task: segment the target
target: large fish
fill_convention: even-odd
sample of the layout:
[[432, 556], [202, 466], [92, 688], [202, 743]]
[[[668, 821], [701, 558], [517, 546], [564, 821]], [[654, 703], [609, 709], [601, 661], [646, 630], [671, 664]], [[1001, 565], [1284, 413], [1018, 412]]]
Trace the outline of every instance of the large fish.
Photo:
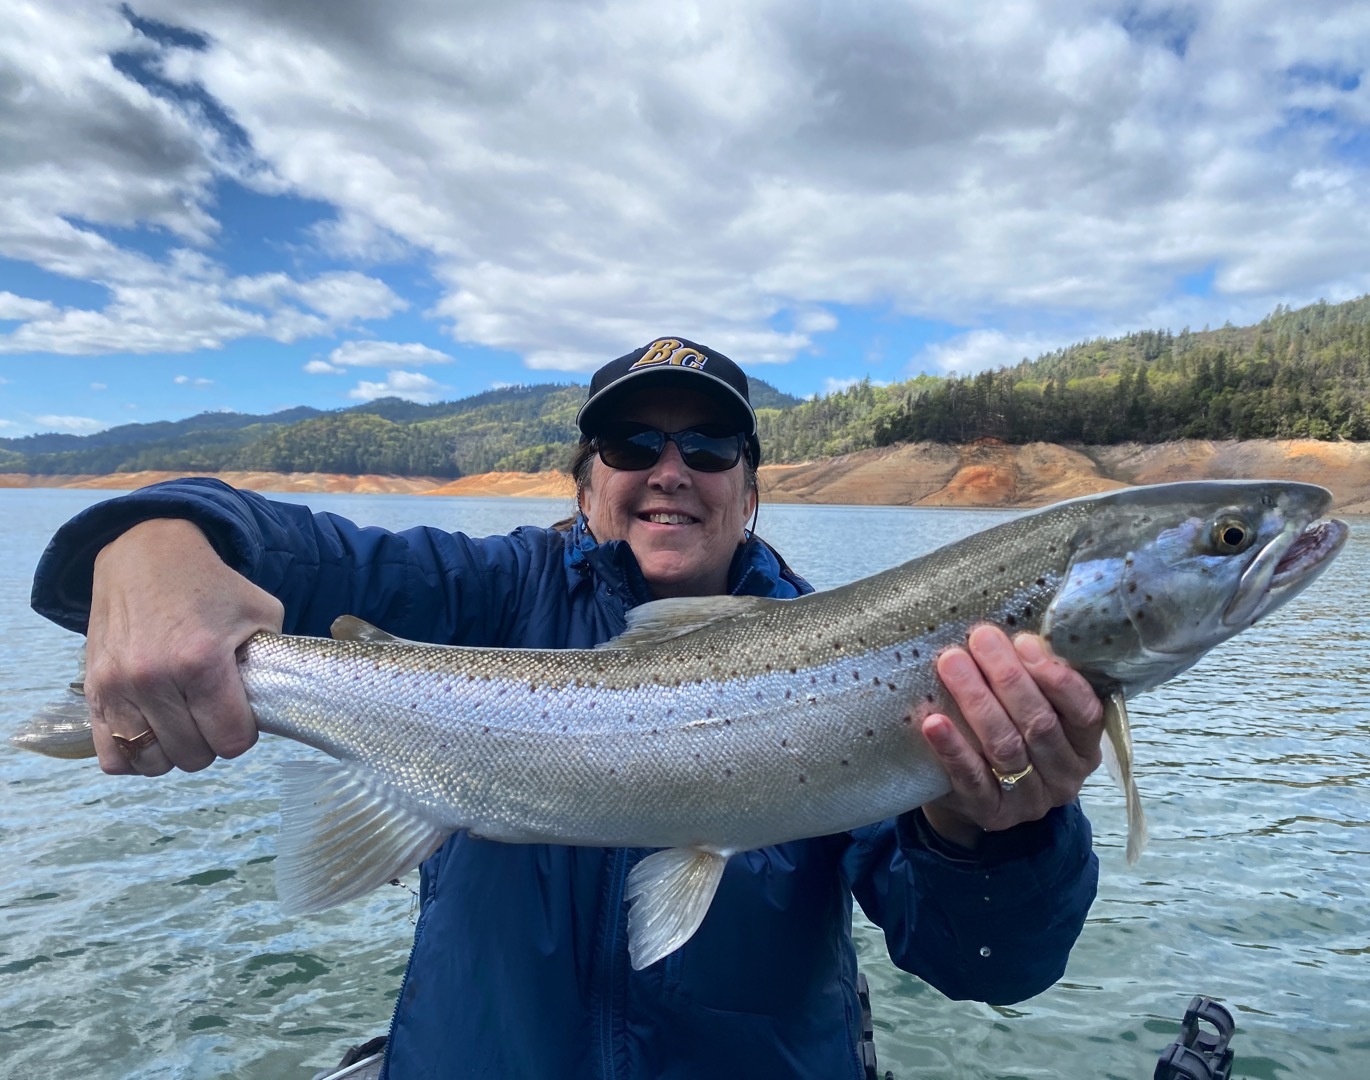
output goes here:
[[[349, 641], [257, 634], [240, 649], [239, 670], [260, 729], [316, 747], [333, 758], [287, 765], [277, 889], [289, 910], [313, 911], [357, 895], [415, 866], [458, 828], [498, 841], [660, 848], [631, 871], [629, 929], [632, 964], [640, 969], [679, 947], [701, 923], [730, 854], [771, 844], [845, 830], [897, 815], [949, 791], [949, 783], [919, 732], [919, 720], [933, 710], [961, 719], [933, 669], [936, 655], [981, 622], [1043, 634], [1056, 655], [1084, 674], [1104, 700], [1115, 774], [1128, 794], [1130, 858], [1144, 838], [1123, 701], [1188, 669], [1207, 651], [1279, 607], [1319, 576], [1346, 540], [1346, 525], [1323, 517], [1331, 495], [1319, 486], [1275, 482], [1210, 482], [1127, 489], [1055, 505], [1002, 524], [850, 585], [788, 601], [734, 597], [662, 600], [633, 610], [626, 633], [595, 650], [527, 650], [433, 646], [399, 641], [345, 617], [334, 630]], [[37, 716], [15, 744], [40, 751], [93, 754], [83, 698]]]

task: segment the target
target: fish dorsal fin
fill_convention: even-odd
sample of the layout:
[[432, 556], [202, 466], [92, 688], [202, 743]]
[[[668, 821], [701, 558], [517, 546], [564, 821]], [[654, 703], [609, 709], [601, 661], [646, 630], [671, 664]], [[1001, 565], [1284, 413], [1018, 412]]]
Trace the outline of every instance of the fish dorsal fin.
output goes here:
[[1133, 749], [1129, 720], [1123, 693], [1115, 690], [1104, 702], [1104, 723], [1106, 737], [1102, 746], [1104, 766], [1125, 795], [1128, 831], [1126, 852], [1128, 864], [1135, 863], [1148, 841], [1148, 831], [1138, 789], [1135, 782]]
[[453, 829], [431, 821], [404, 802], [394, 791], [355, 764], [329, 760], [284, 762], [280, 833], [276, 868], [277, 894], [286, 913], [304, 913], [322, 910], [363, 894], [416, 867], [450, 835]]
[[621, 634], [598, 647], [614, 649], [657, 643], [680, 637], [727, 619], [754, 614], [786, 601], [763, 597], [708, 596], [704, 597], [672, 598], [647, 602], [627, 612], [627, 629]]
[[676, 848], [659, 851], [643, 859], [629, 872], [625, 897], [629, 901], [628, 930], [630, 960], [634, 970], [641, 970], [679, 948], [695, 933], [708, 911], [727, 862], [727, 853], [696, 848]]
[[330, 627], [331, 636], [336, 640], [353, 641], [376, 644], [406, 644], [410, 642], [389, 633], [353, 615], [343, 615], [334, 620]]

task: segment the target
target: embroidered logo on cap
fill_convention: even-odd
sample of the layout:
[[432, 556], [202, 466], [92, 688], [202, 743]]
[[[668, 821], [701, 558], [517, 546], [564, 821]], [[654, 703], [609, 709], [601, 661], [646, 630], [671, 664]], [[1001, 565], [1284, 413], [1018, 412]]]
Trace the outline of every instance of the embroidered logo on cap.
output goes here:
[[674, 339], [661, 339], [649, 345], [643, 356], [632, 364], [629, 371], [644, 367], [665, 365], [672, 366], [683, 366], [703, 371], [708, 359], [695, 347], [683, 345], [681, 341]]

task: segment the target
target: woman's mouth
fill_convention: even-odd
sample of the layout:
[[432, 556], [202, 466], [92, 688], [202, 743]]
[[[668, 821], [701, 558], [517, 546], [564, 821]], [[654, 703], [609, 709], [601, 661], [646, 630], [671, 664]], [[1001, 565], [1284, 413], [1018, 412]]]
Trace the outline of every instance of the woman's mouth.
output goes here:
[[667, 525], [685, 525], [697, 523], [697, 519], [689, 515], [679, 513], [657, 512], [652, 512], [639, 515], [640, 519], [651, 523]]

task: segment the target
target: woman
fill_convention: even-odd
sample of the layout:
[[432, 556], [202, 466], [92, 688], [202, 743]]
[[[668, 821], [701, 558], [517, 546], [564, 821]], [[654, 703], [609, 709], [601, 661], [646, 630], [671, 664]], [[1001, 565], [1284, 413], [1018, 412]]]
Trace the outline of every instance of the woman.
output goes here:
[[[883, 929], [893, 961], [952, 996], [1007, 1003], [1035, 994], [1059, 978], [1094, 894], [1096, 865], [1076, 795], [1099, 759], [1101, 707], [1085, 681], [1043, 654], [1040, 642], [981, 627], [938, 659], [939, 672], [979, 741], [974, 745], [944, 716], [928, 716], [921, 731], [952, 778], [954, 792], [916, 811], [859, 830], [743, 853], [730, 860], [707, 919], [685, 947], [639, 972], [629, 966], [623, 893], [627, 873], [647, 851], [501, 844], [457, 833], [422, 867], [422, 910], [386, 1053], [391, 1078], [463, 1076], [534, 1077], [860, 1076], [851, 898]], [[198, 479], [160, 485], [92, 507], [60, 530], [40, 564], [33, 593], [36, 610], [88, 636], [87, 690], [103, 769], [152, 776], [244, 753], [257, 737], [234, 664], [234, 649], [259, 629], [323, 635], [336, 615], [353, 613], [401, 637], [458, 644], [545, 648], [593, 646], [621, 632], [629, 608], [655, 598], [733, 593], [790, 598], [812, 590], [745, 526], [756, 509], [759, 444], [745, 376], [726, 356], [682, 339], [660, 339], [601, 368], [577, 419], [584, 438], [575, 465], [578, 513], [562, 530], [529, 528], [480, 540], [424, 527], [391, 534]]]

